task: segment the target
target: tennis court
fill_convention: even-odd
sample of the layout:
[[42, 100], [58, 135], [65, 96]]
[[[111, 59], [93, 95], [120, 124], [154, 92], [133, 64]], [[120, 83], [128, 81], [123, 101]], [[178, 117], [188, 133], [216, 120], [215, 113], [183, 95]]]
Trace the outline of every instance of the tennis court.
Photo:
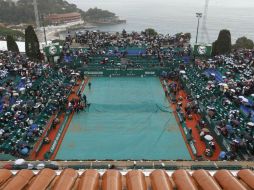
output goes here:
[[90, 105], [86, 111], [75, 114], [66, 133], [60, 148], [55, 159], [68, 160], [89, 160], [93, 159], [100, 160], [136, 160], [140, 159], [155, 160], [170, 160], [183, 159], [190, 160], [191, 158], [180, 131], [172, 111], [166, 98], [162, 87], [158, 78], [100, 78], [91, 78], [92, 86], [90, 90], [87, 86], [84, 92]]

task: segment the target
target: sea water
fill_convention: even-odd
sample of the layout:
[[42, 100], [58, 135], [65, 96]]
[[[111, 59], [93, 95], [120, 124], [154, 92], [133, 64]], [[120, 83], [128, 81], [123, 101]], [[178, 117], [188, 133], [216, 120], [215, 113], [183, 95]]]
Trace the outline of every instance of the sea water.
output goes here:
[[[116, 32], [122, 31], [124, 29], [130, 32], [133, 31], [141, 31], [147, 28], [154, 28], [159, 32], [165, 34], [174, 34], [180, 32], [190, 32], [192, 35], [192, 40], [195, 40], [197, 20], [195, 13], [204, 11], [205, 0], [158, 0], [154, 1], [150, 0], [93, 0], [77, 1], [79, 0], [67, 0], [70, 2], [76, 3], [81, 9], [86, 10], [92, 7], [96, 7], [109, 10], [117, 14], [122, 19], [126, 19], [128, 23], [108, 26], [103, 26], [96, 28], [103, 31]], [[238, 37], [245, 36], [254, 40], [254, 25], [252, 24], [254, 19], [254, 10], [253, 12], [254, 1], [246, 0], [239, 1], [235, 0], [225, 0], [221, 1], [215, 0], [210, 0], [210, 5], [208, 11], [207, 21], [208, 39], [202, 40], [202, 20], [201, 20], [199, 41], [212, 42], [217, 39], [219, 31], [222, 29], [230, 29], [233, 43]]]

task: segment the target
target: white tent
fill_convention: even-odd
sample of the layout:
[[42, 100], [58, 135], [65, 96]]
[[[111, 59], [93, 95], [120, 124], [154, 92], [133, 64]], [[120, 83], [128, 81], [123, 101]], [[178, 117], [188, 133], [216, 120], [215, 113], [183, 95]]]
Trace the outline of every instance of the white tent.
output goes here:
[[[20, 52], [23, 53], [25, 52], [25, 42], [23, 42], [17, 41], [17, 44]], [[8, 50], [7, 47], [7, 42], [5, 41], [0, 41], [0, 50], [4, 51]]]

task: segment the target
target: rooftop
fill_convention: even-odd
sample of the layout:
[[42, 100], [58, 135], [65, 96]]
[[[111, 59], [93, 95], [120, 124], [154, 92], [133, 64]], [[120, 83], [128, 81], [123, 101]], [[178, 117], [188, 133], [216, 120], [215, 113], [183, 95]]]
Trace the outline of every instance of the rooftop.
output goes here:
[[173, 172], [169, 172], [164, 170], [154, 170], [149, 172], [145, 172], [140, 170], [132, 170], [125, 172], [121, 172], [117, 170], [106, 170], [102, 172], [90, 169], [86, 170], [76, 170], [69, 168], [60, 171], [56, 171], [46, 168], [39, 171], [34, 171], [25, 169], [18, 171], [12, 171], [5, 169], [0, 169], [0, 189], [9, 190], [20, 190], [24, 189], [31, 190], [42, 190], [46, 189], [59, 190], [66, 190], [70, 189], [81, 190], [94, 190], [98, 189], [107, 190], [118, 190], [122, 189], [135, 190], [145, 190], [149, 189], [158, 190], [171, 190], [175, 189], [180, 190], [222, 190], [220, 189], [229, 190], [247, 190], [254, 189], [254, 173], [250, 170], [246, 169], [231, 173], [229, 170], [220, 170], [214, 173], [204, 170], [189, 171], [185, 170], [177, 170]]
[[47, 19], [55, 19], [66, 18], [75, 17], [79, 17], [82, 15], [80, 13], [74, 12], [73, 13], [69, 13], [59, 14], [51, 14], [47, 16]]

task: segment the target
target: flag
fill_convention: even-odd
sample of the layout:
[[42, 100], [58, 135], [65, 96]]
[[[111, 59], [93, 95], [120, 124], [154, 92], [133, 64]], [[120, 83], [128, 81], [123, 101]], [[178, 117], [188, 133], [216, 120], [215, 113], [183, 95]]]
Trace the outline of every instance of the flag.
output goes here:
[[52, 46], [48, 46], [44, 48], [44, 51], [47, 57], [59, 56], [61, 52], [60, 46], [58, 45], [50, 45]]
[[204, 45], [198, 44], [200, 45], [194, 45], [194, 54], [195, 56], [204, 57], [210, 57], [212, 53], [212, 46], [210, 45]]

